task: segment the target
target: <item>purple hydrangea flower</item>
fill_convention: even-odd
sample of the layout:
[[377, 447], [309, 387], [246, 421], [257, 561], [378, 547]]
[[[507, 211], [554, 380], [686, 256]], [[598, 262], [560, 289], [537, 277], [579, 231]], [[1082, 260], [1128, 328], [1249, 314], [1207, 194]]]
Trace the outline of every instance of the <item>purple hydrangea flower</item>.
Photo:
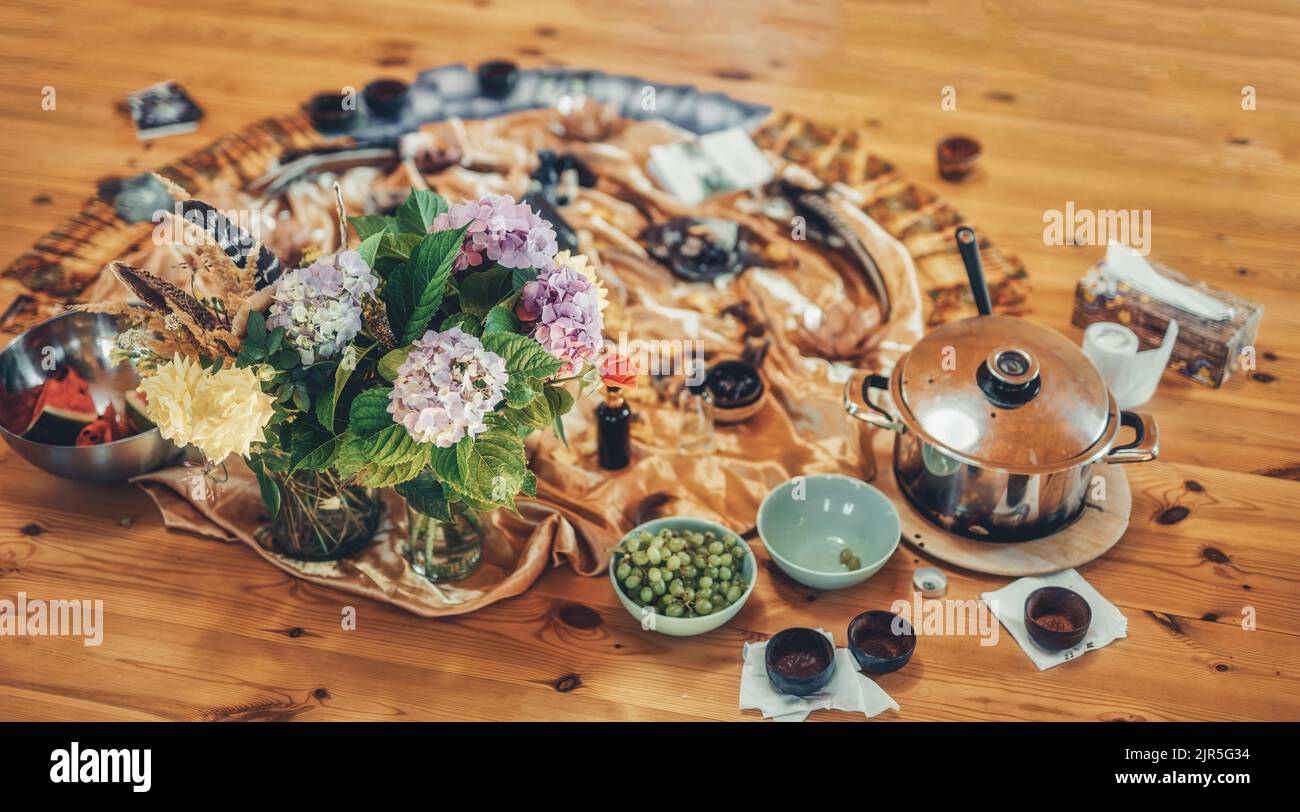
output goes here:
[[441, 333], [430, 330], [414, 342], [412, 348], [396, 372], [388, 410], [416, 441], [450, 448], [466, 435], [474, 436], [487, 430], [485, 418], [504, 397], [508, 376], [504, 360], [498, 355], [485, 349], [479, 339], [455, 327]]
[[488, 195], [478, 200], [456, 205], [437, 217], [430, 226], [430, 231], [442, 231], [468, 225], [461, 250], [455, 262], [455, 270], [462, 271], [491, 261], [508, 268], [549, 268], [558, 247], [555, 232], [551, 225], [533, 212], [529, 206], [504, 195]]
[[541, 273], [538, 278], [525, 284], [516, 306], [516, 313], [522, 320], [538, 322], [530, 335], [554, 355], [569, 362], [560, 370], [561, 374], [571, 374], [581, 362], [594, 359], [601, 348], [603, 323], [597, 286], [583, 274], [567, 266], [560, 266]]
[[275, 285], [272, 302], [268, 309], [266, 324], [269, 329], [284, 327], [286, 343], [298, 352], [301, 361], [305, 366], [336, 355], [355, 338], [362, 326], [361, 314], [364, 301], [374, 294], [379, 282], [356, 250], [346, 250], [339, 254], [322, 257], [309, 266], [292, 270], [282, 275]]

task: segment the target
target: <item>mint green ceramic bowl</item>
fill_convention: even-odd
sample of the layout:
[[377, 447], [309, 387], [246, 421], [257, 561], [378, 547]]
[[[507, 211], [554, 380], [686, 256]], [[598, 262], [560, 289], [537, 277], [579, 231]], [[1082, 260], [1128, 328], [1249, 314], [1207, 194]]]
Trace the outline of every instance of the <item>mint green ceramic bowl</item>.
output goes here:
[[[757, 524], [760, 537], [771, 558], [787, 575], [802, 584], [819, 589], [840, 589], [860, 583], [880, 570], [899, 545], [902, 525], [895, 507], [883, 493], [863, 481], [847, 476], [828, 474], [814, 474], [789, 480], [771, 491], [760, 506]], [[839, 556], [846, 547], [863, 563], [859, 569], [848, 571]]]
[[740, 571], [748, 584], [742, 595], [737, 601], [721, 611], [701, 617], [672, 618], [662, 614], [645, 615], [643, 608], [626, 595], [616, 577], [618, 554], [613, 555], [608, 568], [611, 584], [620, 602], [634, 618], [641, 622], [643, 629], [654, 631], [670, 636], [684, 637], [702, 634], [720, 627], [737, 615], [753, 593], [757, 572], [756, 560], [753, 552], [738, 534], [721, 525], [707, 520], [685, 517], [668, 517], [647, 522], [634, 528], [624, 538], [636, 535], [643, 531], [656, 535], [661, 528], [667, 527], [672, 530], [698, 532], [712, 531], [720, 538], [737, 538], [741, 546], [746, 547], [746, 554]]

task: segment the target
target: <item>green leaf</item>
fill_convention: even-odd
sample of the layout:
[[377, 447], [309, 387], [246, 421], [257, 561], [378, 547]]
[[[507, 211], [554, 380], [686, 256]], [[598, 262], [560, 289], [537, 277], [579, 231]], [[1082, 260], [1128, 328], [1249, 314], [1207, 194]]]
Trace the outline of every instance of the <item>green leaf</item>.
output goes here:
[[362, 215], [349, 217], [349, 221], [357, 233], [358, 238], [363, 244], [371, 238], [390, 228], [396, 230], [398, 221], [392, 217], [381, 215]]
[[489, 310], [483, 322], [483, 329], [484, 333], [499, 332], [513, 332], [519, 328], [520, 323], [512, 308], [501, 305], [496, 305]]
[[369, 389], [362, 392], [353, 400], [349, 415], [349, 433], [363, 439], [372, 437], [387, 429], [397, 427], [405, 431], [403, 427], [395, 423], [392, 416], [387, 410], [390, 400], [391, 387], [382, 389]]
[[426, 235], [422, 234], [396, 232], [391, 230], [386, 233], [381, 245], [376, 260], [395, 259], [406, 261], [419, 245]]
[[515, 496], [521, 490], [527, 469], [522, 441], [515, 433], [495, 429], [473, 437], [467, 436], [456, 444], [456, 463], [464, 491], [473, 499], [492, 504], [512, 505]]
[[517, 376], [534, 380], [545, 378], [555, 374], [565, 362], [561, 359], [557, 358], [532, 338], [514, 333], [495, 332], [483, 334], [482, 341], [486, 349], [497, 354], [504, 360], [509, 375], [513, 378]]
[[379, 344], [371, 344], [364, 349], [357, 351], [356, 364], [350, 369], [345, 369], [342, 363], [338, 364], [335, 370], [332, 392], [323, 394], [318, 402], [316, 414], [322, 425], [332, 429], [334, 424], [335, 413], [337, 405], [351, 375], [360, 364], [362, 359]]
[[267, 331], [265, 325], [265, 316], [259, 311], [253, 310], [250, 314], [248, 318], [246, 327], [247, 339], [256, 345], [261, 346], [265, 345], [267, 336]]
[[290, 442], [290, 462], [289, 474], [301, 469], [319, 471], [330, 467], [338, 447], [339, 438], [327, 431], [306, 421], [300, 419], [293, 424]]
[[275, 518], [278, 513], [281, 502], [281, 496], [279, 488], [275, 480], [267, 473], [262, 465], [252, 466], [257, 478], [261, 497], [271, 519]]
[[399, 226], [404, 232], [417, 232], [423, 235], [429, 232], [435, 218], [449, 209], [447, 202], [434, 192], [426, 190], [413, 190], [408, 198], [399, 208], [396, 214], [396, 219]]
[[368, 267], [373, 269], [378, 259], [381, 247], [388, 232], [385, 228], [363, 239], [357, 249], [362, 259]]
[[537, 270], [532, 268], [517, 268], [512, 270], [511, 279], [512, 290], [516, 292], [522, 289], [527, 282], [535, 280], [538, 276]]
[[409, 346], [392, 350], [381, 357], [378, 363], [378, 370], [381, 376], [386, 380], [391, 382], [395, 379], [398, 367], [403, 363], [411, 350]]
[[412, 508], [437, 520], [449, 523], [453, 521], [448, 500], [442, 485], [434, 475], [426, 470], [422, 470], [415, 478], [396, 486], [395, 490], [404, 497]]
[[562, 386], [546, 386], [543, 391], [551, 411], [557, 418], [569, 412], [575, 402], [574, 395], [566, 388]]
[[462, 310], [481, 318], [487, 315], [490, 309], [511, 294], [511, 270], [497, 264], [485, 270], [472, 273], [462, 279], [459, 284], [460, 303]]
[[440, 331], [445, 331], [458, 326], [463, 332], [473, 335], [477, 337], [482, 335], [483, 331], [483, 327], [479, 319], [468, 313], [461, 312], [453, 314], [445, 319], [441, 324], [439, 328]]
[[390, 325], [403, 344], [409, 343], [422, 334], [441, 304], [451, 277], [453, 263], [461, 245], [464, 228], [427, 235], [422, 241], [409, 261], [390, 274], [384, 293]]

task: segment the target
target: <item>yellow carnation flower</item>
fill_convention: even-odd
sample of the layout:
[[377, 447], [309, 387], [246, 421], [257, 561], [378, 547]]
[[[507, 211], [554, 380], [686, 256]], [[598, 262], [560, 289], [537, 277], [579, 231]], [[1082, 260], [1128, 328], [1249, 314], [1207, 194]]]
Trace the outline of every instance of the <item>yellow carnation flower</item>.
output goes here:
[[274, 397], [263, 392], [256, 374], [248, 368], [229, 368], [210, 373], [197, 363], [176, 355], [170, 363], [160, 365], [155, 373], [142, 382], [140, 388], [147, 398], [147, 416], [159, 427], [161, 435], [179, 446], [193, 444], [211, 461], [220, 463], [231, 453], [249, 455], [252, 443], [264, 441], [263, 431], [273, 414]]

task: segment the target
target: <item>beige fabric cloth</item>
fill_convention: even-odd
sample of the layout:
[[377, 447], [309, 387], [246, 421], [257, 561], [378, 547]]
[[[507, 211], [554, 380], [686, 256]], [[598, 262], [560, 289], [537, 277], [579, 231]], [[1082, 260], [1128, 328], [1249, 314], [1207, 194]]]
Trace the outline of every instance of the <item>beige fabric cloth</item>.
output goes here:
[[[430, 129], [437, 138], [454, 139], [484, 170], [457, 169], [428, 178], [432, 186], [455, 200], [489, 191], [520, 194], [528, 173], [517, 165], [543, 147], [576, 152], [597, 169], [602, 179], [597, 189], [583, 190], [560, 213], [574, 226], [610, 292], [606, 338], [701, 340], [708, 360], [741, 354], [747, 333], [771, 341], [762, 370], [769, 388], [765, 404], [748, 422], [714, 429], [711, 453], [693, 453], [679, 447], [683, 418], [673, 399], [646, 385], [627, 394], [634, 413], [632, 464], [616, 474], [597, 468], [592, 417], [597, 398], [581, 400], [566, 420], [568, 447], [549, 431], [529, 439], [530, 456], [539, 481], [538, 498], [519, 500], [519, 515], [500, 510], [485, 518], [485, 560], [473, 576], [455, 585], [433, 585], [413, 572], [404, 559], [405, 520], [401, 497], [386, 495], [386, 515], [374, 543], [352, 558], [338, 562], [306, 563], [284, 558], [264, 548], [255, 535], [265, 519], [252, 475], [240, 465], [211, 501], [191, 500], [187, 480], [194, 468], [168, 468], [136, 479], [157, 502], [168, 527], [253, 546], [264, 559], [305, 580], [395, 604], [422, 616], [461, 614], [525, 591], [550, 565], [567, 564], [586, 576], [604, 571], [610, 547], [635, 525], [657, 516], [686, 514], [711, 518], [744, 535], [752, 531], [760, 500], [778, 483], [804, 472], [836, 472], [872, 479], [876, 470], [865, 428], [843, 413], [843, 382], [855, 366], [884, 372], [922, 333], [922, 302], [912, 261], [905, 247], [846, 201], [838, 203], [843, 215], [859, 233], [885, 275], [894, 309], [889, 323], [881, 325], [879, 307], [855, 267], [809, 242], [791, 239], [788, 226], [759, 217], [749, 194], [739, 193], [714, 199], [689, 211], [648, 184], [641, 171], [649, 145], [684, 136], [659, 124], [615, 122], [602, 130], [600, 143], [566, 139], [559, 115], [550, 110], [467, 124], [450, 123]], [[634, 238], [646, 225], [683, 214], [723, 216], [746, 223], [776, 250], [769, 267], [753, 267], [724, 284], [683, 283], [644, 255]], [[771, 157], [778, 172], [786, 169], [782, 159]]]

